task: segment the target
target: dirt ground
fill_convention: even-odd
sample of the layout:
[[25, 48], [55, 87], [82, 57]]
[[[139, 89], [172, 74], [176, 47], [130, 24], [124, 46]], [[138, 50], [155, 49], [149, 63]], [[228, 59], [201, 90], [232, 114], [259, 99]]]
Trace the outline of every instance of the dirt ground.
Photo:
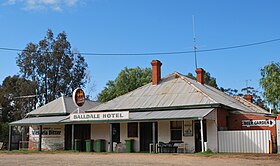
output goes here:
[[252, 165], [280, 165], [280, 154], [213, 154], [209, 155], [195, 154], [155, 154], [133, 153], [129, 154], [125, 153], [61, 153], [0, 153], [0, 166], [66, 166], [72, 165], [79, 166], [90, 165], [107, 166], [123, 166], [128, 165], [135, 166], [150, 165], [157, 166], [182, 165], [186, 166], [191, 165], [224, 166], [229, 166]]

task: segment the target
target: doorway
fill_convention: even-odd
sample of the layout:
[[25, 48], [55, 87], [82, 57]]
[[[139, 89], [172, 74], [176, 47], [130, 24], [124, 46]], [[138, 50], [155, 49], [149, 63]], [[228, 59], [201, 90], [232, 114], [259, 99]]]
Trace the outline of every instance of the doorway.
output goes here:
[[81, 143], [81, 151], [85, 151], [85, 140], [90, 139], [91, 135], [90, 132], [91, 134], [91, 125], [89, 124], [76, 124], [78, 125], [74, 125], [74, 139], [80, 139]]
[[[153, 122], [141, 122], [140, 125], [140, 151], [143, 152], [149, 152], [149, 147], [150, 143], [154, 142], [153, 141], [153, 135], [152, 130]], [[156, 121], [155, 129], [156, 135], [155, 133], [156, 141], [157, 143], [158, 141], [158, 124]]]
[[[201, 136], [201, 128], [200, 121], [195, 121], [195, 152], [200, 152], [202, 151]], [[206, 120], [203, 120], [203, 136], [204, 142], [207, 142], [207, 131], [206, 124]]]
[[65, 125], [65, 133], [64, 137], [65, 135], [65, 140], [64, 149], [67, 150], [72, 150], [71, 144], [72, 145], [71, 143], [72, 139], [72, 125]]
[[119, 143], [120, 141], [120, 123], [113, 123], [112, 126], [112, 138], [113, 142]]

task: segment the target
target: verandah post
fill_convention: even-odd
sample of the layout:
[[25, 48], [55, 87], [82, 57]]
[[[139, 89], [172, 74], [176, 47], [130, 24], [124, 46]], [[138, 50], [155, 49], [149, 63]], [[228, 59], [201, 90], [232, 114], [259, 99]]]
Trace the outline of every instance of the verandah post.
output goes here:
[[152, 124], [152, 128], [153, 142], [153, 151], [155, 154], [156, 150], [156, 122], [153, 122]]
[[110, 127], [109, 131], [110, 129], [109, 133], [110, 131], [109, 135], [110, 143], [109, 152], [113, 152], [113, 125], [114, 124], [110, 123]]
[[9, 125], [9, 141], [8, 150], [10, 151], [13, 149], [11, 148], [12, 142], [12, 125]]
[[75, 125], [73, 123], [71, 126], [72, 131], [71, 132], [71, 149], [74, 150], [75, 150], [74, 147], [74, 134], [75, 128], [74, 130]]
[[42, 149], [42, 125], [40, 125], [39, 128], [39, 151], [43, 150]]
[[203, 132], [204, 134], [203, 127], [203, 118], [201, 118], [200, 121], [201, 131], [200, 129], [201, 133], [201, 149], [203, 153], [204, 151], [204, 137]]

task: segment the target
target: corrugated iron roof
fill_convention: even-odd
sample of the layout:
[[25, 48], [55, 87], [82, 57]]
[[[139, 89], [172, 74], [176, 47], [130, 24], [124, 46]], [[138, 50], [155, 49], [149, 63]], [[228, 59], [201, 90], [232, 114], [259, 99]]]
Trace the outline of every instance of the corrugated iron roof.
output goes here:
[[[168, 110], [150, 111], [130, 112], [129, 113], [129, 119], [125, 120], [107, 120], [85, 121], [88, 122], [111, 122], [113, 123], [114, 121], [121, 122], [143, 121], [156, 120], [162, 120], [189, 119], [195, 120], [203, 118], [207, 119], [207, 117], [206, 116], [210, 114], [214, 109], [215, 108], [207, 108], [203, 109], [194, 109], [174, 110]], [[60, 122], [63, 123], [74, 123], [68, 118]], [[84, 123], [86, 122], [81, 122]]]
[[254, 104], [239, 96], [235, 96], [234, 98], [248, 107], [249, 107], [255, 111], [255, 112], [260, 113], [264, 113], [268, 114], [269, 112], [266, 110], [262, 108], [257, 105]]
[[245, 105], [241, 102], [219, 90], [205, 84], [201, 84], [196, 81], [181, 74], [176, 72], [161, 79], [160, 84], [154, 85], [150, 83], [128, 93], [118, 97], [114, 99], [89, 110], [90, 111], [122, 110], [137, 109], [158, 108], [171, 107], [199, 105], [212, 104], [222, 104], [231, 108], [247, 112], [255, 112], [255, 110]]
[[131, 112], [130, 115], [130, 119], [128, 120], [160, 120], [169, 119], [167, 120], [174, 119], [199, 119], [204, 117], [209, 114], [212, 110], [214, 110], [213, 108], [210, 108], [206, 109], [193, 109], [177, 110], [159, 111], [154, 111], [136, 112]]
[[68, 118], [70, 116], [51, 116], [49, 117], [39, 117], [27, 118], [16, 121], [10, 123], [10, 125], [24, 125], [41, 124], [57, 124], [62, 123], [60, 122]]
[[[154, 111], [136, 112], [130, 112], [129, 115], [129, 119], [127, 120], [118, 120], [123, 122], [136, 121], [157, 120], [162, 120], [183, 119], [198, 119], [203, 118], [209, 114], [209, 113], [215, 109], [212, 108], [208, 108], [204, 109], [195, 109], [175, 110]], [[19, 125], [27, 125], [54, 124], [71, 123], [69, 116], [50, 116], [48, 117], [34, 117], [22, 119], [11, 123], [9, 124], [14, 126]], [[94, 122], [98, 122], [100, 121], [96, 121]], [[108, 122], [108, 120], [105, 121]], [[95, 121], [90, 121], [93, 122]]]
[[153, 85], [150, 83], [124, 95], [118, 97], [110, 101], [100, 105], [94, 108], [89, 110], [90, 111], [112, 110], [131, 109], [147, 108], [166, 107], [179, 106], [183, 106], [187, 104], [190, 105], [209, 104], [216, 103], [212, 99], [207, 96], [203, 94], [197, 89], [180, 77], [174, 77], [178, 74], [172, 74], [163, 78], [158, 85]]
[[[72, 113], [72, 112], [77, 110], [77, 107], [75, 106], [73, 101], [71, 97], [67, 97], [63, 96], [40, 107], [28, 113], [28, 116], [47, 115], [62, 115]], [[81, 113], [82, 112], [89, 109], [94, 107], [100, 104], [100, 102], [97, 102], [86, 100], [84, 105], [80, 108]]]

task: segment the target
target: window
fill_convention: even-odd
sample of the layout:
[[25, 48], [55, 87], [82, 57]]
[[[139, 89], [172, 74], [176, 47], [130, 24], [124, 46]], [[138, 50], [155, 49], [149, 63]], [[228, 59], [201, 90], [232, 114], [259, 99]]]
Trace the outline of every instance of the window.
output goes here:
[[130, 123], [126, 124], [128, 125], [128, 131], [127, 129], [128, 133], [128, 137], [138, 137], [138, 123], [136, 122], [134, 123]]
[[171, 141], [182, 141], [182, 121], [171, 121], [170, 124], [171, 137]]

